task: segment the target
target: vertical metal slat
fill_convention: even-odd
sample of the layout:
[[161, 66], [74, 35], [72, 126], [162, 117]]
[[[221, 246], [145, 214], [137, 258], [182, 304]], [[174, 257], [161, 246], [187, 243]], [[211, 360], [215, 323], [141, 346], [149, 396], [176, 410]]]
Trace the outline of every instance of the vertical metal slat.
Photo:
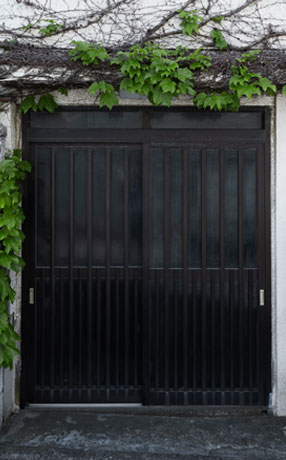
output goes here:
[[110, 243], [111, 245], [110, 236], [110, 217], [111, 219], [110, 210], [110, 184], [111, 162], [111, 154], [109, 146], [106, 150], [106, 217], [106, 282], [106, 296], [105, 319], [105, 329], [106, 338], [105, 336], [106, 344], [105, 342], [106, 352], [106, 374], [105, 378], [106, 384], [106, 398], [108, 402], [110, 395], [110, 356], [111, 350], [110, 345], [110, 325], [111, 321], [110, 302]]
[[[258, 254], [257, 262], [258, 266], [258, 290], [263, 289], [266, 294], [265, 298], [269, 298], [265, 283], [266, 259], [265, 218], [265, 189], [264, 180], [265, 172], [264, 167], [265, 163], [264, 156], [264, 148], [261, 144], [256, 151], [256, 175], [257, 181], [256, 193], [257, 223], [256, 227]], [[266, 376], [267, 376], [265, 359], [269, 358], [268, 345], [269, 340], [266, 330], [266, 318], [267, 304], [262, 307], [257, 307], [257, 326], [258, 328], [257, 333], [258, 339], [257, 356], [259, 383], [259, 404], [265, 404], [265, 396], [267, 396], [267, 387]]]
[[60, 348], [59, 352], [60, 360], [60, 374], [59, 378], [60, 394], [61, 398], [62, 398], [64, 382], [64, 371], [65, 367], [64, 350], [64, 328], [65, 320], [64, 303], [65, 299], [64, 294], [64, 273], [63, 269], [61, 269], [60, 274]]
[[143, 360], [142, 358], [143, 366], [143, 404], [148, 405], [150, 401], [150, 363], [151, 359], [150, 340], [150, 322], [149, 299], [149, 288], [150, 290], [149, 281], [149, 253], [150, 249], [149, 244], [149, 190], [150, 164], [150, 144], [144, 144], [143, 149], [143, 225], [143, 323], [142, 338]]
[[[80, 396], [82, 392], [83, 381], [82, 383], [83, 361], [82, 359], [83, 355], [83, 342], [82, 344], [83, 338], [82, 334], [83, 328], [83, 309], [84, 307], [82, 303], [82, 297], [83, 293], [82, 286], [82, 270], [83, 269], [79, 268], [77, 269], [78, 275], [78, 292], [79, 296], [78, 305], [79, 312], [78, 313], [78, 341], [79, 339], [78, 348], [78, 365], [77, 374], [78, 374], [77, 378], [78, 390]], [[84, 350], [84, 353], [89, 352], [86, 350]]]
[[135, 276], [134, 285], [133, 305], [134, 313], [134, 348], [133, 352], [134, 366], [134, 386], [137, 387], [138, 383], [138, 324], [138, 280]]
[[225, 382], [225, 375], [226, 371], [225, 364], [225, 345], [226, 347], [225, 338], [225, 271], [225, 204], [225, 185], [224, 152], [222, 149], [220, 152], [220, 385], [222, 393], [222, 402], [224, 402]]
[[216, 299], [215, 294], [216, 296], [215, 290], [217, 278], [217, 271], [215, 270], [210, 271], [211, 277], [210, 283], [211, 283], [210, 291], [211, 299], [211, 312], [210, 316], [211, 324], [211, 343], [210, 360], [211, 378], [210, 380], [211, 390], [213, 393], [213, 399], [212, 403], [215, 404], [214, 397], [215, 393], [216, 381], [216, 361], [217, 357], [216, 338], [217, 334], [216, 327], [216, 308], [215, 301]]
[[72, 147], [70, 150], [70, 163], [69, 167], [70, 185], [69, 194], [70, 198], [69, 207], [69, 399], [72, 400], [73, 374], [73, 311], [74, 305], [73, 296], [74, 286], [73, 275], [74, 253], [74, 224], [73, 220], [74, 212], [74, 153]]
[[156, 271], [155, 274], [155, 279], [153, 289], [155, 301], [154, 305], [156, 314], [154, 320], [156, 321], [152, 330], [153, 334], [155, 334], [154, 341], [154, 362], [155, 384], [155, 390], [158, 391], [160, 390], [160, 369], [162, 364], [160, 358], [160, 333], [156, 329], [160, 324], [160, 276], [156, 276]]
[[[125, 149], [124, 154], [124, 365], [124, 382], [125, 394], [126, 402], [128, 399], [129, 373], [129, 272], [128, 268], [129, 258], [129, 247], [128, 243], [129, 239], [129, 205], [128, 207], [129, 199], [129, 154], [128, 149]], [[133, 327], [136, 327], [135, 323]]]
[[[188, 335], [188, 217], [189, 219], [188, 211], [189, 207], [188, 206], [188, 151], [186, 145], [183, 150], [183, 246], [183, 252], [182, 256], [183, 262], [183, 325], [182, 323], [183, 331], [183, 351], [184, 355], [183, 362], [183, 377], [184, 399], [184, 405], [188, 404], [187, 391], [189, 387], [189, 381], [188, 377], [189, 369], [189, 358]], [[193, 359], [192, 364], [193, 366]], [[194, 323], [193, 326], [194, 329]]]
[[206, 362], [207, 358], [206, 347], [206, 342], [207, 338], [206, 333], [206, 323], [207, 319], [206, 310], [206, 289], [207, 285], [206, 280], [207, 271], [206, 260], [207, 253], [206, 242], [206, 230], [207, 226], [206, 203], [206, 189], [207, 185], [206, 180], [206, 150], [202, 150], [202, 195], [201, 193], [202, 201], [202, 265], [201, 272], [202, 282], [201, 291], [202, 299], [202, 334], [201, 338], [202, 354], [202, 371], [201, 369], [203, 400], [203, 404], [206, 404], [206, 398], [205, 400], [206, 390]]
[[252, 292], [253, 288], [252, 287], [254, 283], [254, 272], [249, 270], [248, 275], [247, 283], [248, 287], [248, 295], [247, 299], [248, 305], [248, 374], [249, 376], [248, 383], [250, 394], [250, 399], [249, 403], [253, 405], [252, 395], [254, 379], [253, 378], [253, 336], [252, 337], [253, 331], [253, 309], [254, 307], [252, 299]]
[[[239, 387], [242, 392], [244, 385], [244, 320], [244, 275], [243, 268], [244, 260], [243, 254], [244, 250], [244, 246], [243, 211], [244, 195], [243, 166], [243, 151], [239, 150], [239, 160], [238, 176], [239, 198], [239, 204], [238, 208], [239, 216]], [[244, 401], [240, 401], [241, 404]]]
[[[41, 313], [41, 331], [40, 329], [41, 337], [41, 369], [40, 378], [41, 394], [43, 399], [43, 393], [45, 385], [45, 353], [46, 339], [47, 341], [46, 334], [46, 324], [44, 311], [46, 310], [42, 307], [44, 307], [45, 297], [46, 299], [45, 286], [45, 270], [43, 267], [41, 270], [41, 302], [42, 306]], [[36, 345], [36, 336], [35, 338], [35, 347]]]
[[173, 379], [173, 386], [175, 394], [175, 404], [178, 404], [178, 380], [179, 376], [178, 357], [179, 357], [178, 352], [179, 320], [178, 322], [179, 311], [179, 307], [178, 294], [179, 296], [178, 288], [177, 273], [175, 270], [173, 280], [172, 278], [173, 284], [172, 288], [174, 295], [173, 307], [174, 315], [174, 367], [173, 371], [174, 375], [172, 381]]
[[230, 331], [229, 335], [230, 339], [229, 347], [230, 357], [230, 370], [229, 368], [230, 376], [230, 389], [231, 399], [230, 404], [234, 404], [233, 397], [234, 397], [235, 381], [235, 366], [239, 366], [235, 358], [235, 348], [237, 344], [235, 339], [236, 329], [238, 326], [235, 320], [235, 308], [236, 306], [234, 300], [234, 278], [236, 275], [235, 271], [229, 270], [228, 290], [229, 294], [228, 301], [228, 306], [230, 322]]
[[121, 345], [121, 336], [120, 332], [122, 332], [121, 328], [120, 319], [120, 280], [117, 274], [114, 281], [112, 279], [113, 288], [115, 291], [115, 346], [115, 350], [112, 350], [112, 352], [115, 356], [115, 362], [112, 363], [115, 368], [115, 383], [112, 379], [111, 385], [115, 385], [116, 391], [118, 391], [120, 384], [120, 372], [123, 365], [124, 369], [124, 362], [120, 362], [121, 355], [120, 351]]
[[195, 391], [198, 387], [198, 374], [197, 367], [198, 363], [196, 350], [198, 350], [197, 317], [197, 295], [199, 283], [201, 282], [201, 275], [198, 271], [192, 270], [191, 272], [192, 294], [192, 338], [191, 342], [192, 348], [192, 390]]
[[92, 333], [93, 327], [92, 295], [92, 185], [93, 169], [91, 151], [89, 147], [88, 151], [87, 168], [87, 316], [88, 320], [87, 329], [87, 355], [88, 395], [88, 401], [91, 401], [92, 373], [93, 369], [93, 362], [92, 358], [93, 354]]
[[169, 337], [170, 333], [169, 314], [169, 215], [169, 153], [167, 149], [164, 152], [164, 259], [165, 271], [164, 275], [165, 279], [164, 298], [164, 377], [165, 399], [165, 404], [169, 404]]
[[50, 258], [51, 262], [50, 271], [51, 293], [51, 319], [50, 352], [50, 400], [53, 401], [54, 388], [55, 380], [55, 153], [53, 147], [51, 154], [51, 254]]
[[100, 273], [98, 269], [97, 273], [96, 282], [96, 381], [97, 391], [99, 391], [101, 384], [101, 355], [102, 351], [101, 342], [101, 307], [102, 309], [101, 302], [101, 282]]

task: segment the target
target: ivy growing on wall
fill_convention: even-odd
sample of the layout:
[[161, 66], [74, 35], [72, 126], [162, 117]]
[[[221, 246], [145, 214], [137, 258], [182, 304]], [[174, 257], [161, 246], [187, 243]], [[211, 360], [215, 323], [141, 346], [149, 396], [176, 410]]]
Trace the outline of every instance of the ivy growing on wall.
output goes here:
[[[105, 63], [110, 74], [115, 67], [120, 70], [121, 78], [119, 88], [115, 88], [113, 84], [103, 80], [92, 82], [87, 91], [98, 99], [100, 107], [107, 106], [110, 110], [118, 102], [117, 89], [146, 96], [152, 105], [158, 106], [162, 105], [170, 106], [173, 100], [181, 95], [188, 95], [199, 109], [224, 110], [237, 111], [240, 106], [240, 98], [245, 96], [251, 99], [253, 95], [274, 95], [277, 91], [277, 87], [267, 78], [258, 73], [250, 72], [247, 64], [255, 59], [260, 50], [255, 50], [242, 54], [231, 68], [232, 75], [225, 90], [208, 92], [196, 90], [196, 80], [197, 76], [208, 72], [212, 65], [212, 59], [203, 53], [201, 47], [191, 51], [183, 46], [179, 46], [175, 49], [168, 49], [152, 42], [130, 47], [127, 51], [117, 51], [116, 56], [111, 56], [102, 45], [78, 41], [72, 41], [73, 48], [69, 52], [70, 58], [74, 61], [79, 61], [85, 66], [96, 66], [100, 63]], [[19, 110], [25, 113], [29, 110], [46, 110], [53, 113], [57, 106], [54, 97], [50, 94], [43, 94], [36, 103], [35, 97], [30, 95], [23, 100]], [[188, 11], [178, 10], [182, 35], [196, 36], [203, 18], [197, 14], [197, 10]], [[215, 48], [221, 51], [227, 50], [228, 46], [220, 27], [224, 18], [222, 16], [212, 18], [213, 26], [210, 31], [210, 38]], [[40, 29], [39, 33], [48, 35], [53, 33], [54, 27], [61, 27], [54, 23], [48, 23], [47, 27]], [[286, 93], [286, 87], [283, 87], [282, 92]], [[63, 88], [58, 89], [63, 92]]]
[[24, 266], [24, 262], [20, 255], [24, 235], [21, 229], [21, 225], [24, 219], [24, 215], [21, 206], [21, 184], [24, 179], [26, 174], [31, 168], [29, 163], [21, 159], [21, 150], [14, 150], [12, 153], [8, 152], [4, 160], [0, 162], [0, 366], [8, 367], [12, 368], [14, 355], [18, 353], [17, 342], [20, 339], [10, 322], [8, 310], [8, 306], [9, 302], [13, 302], [15, 298], [15, 292], [11, 285], [10, 271], [19, 272]]

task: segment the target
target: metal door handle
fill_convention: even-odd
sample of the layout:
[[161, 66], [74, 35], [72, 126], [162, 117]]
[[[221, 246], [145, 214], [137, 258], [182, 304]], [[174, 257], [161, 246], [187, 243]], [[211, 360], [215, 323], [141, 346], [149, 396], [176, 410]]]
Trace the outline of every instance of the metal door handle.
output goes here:
[[260, 289], [259, 292], [259, 304], [260, 306], [264, 306], [264, 289]]
[[34, 304], [34, 288], [29, 288], [29, 304]]

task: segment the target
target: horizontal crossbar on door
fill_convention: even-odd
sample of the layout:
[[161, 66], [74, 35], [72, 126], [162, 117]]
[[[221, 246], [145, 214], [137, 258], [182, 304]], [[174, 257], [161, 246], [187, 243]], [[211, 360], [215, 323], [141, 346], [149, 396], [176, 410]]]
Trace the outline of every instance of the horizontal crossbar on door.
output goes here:
[[247, 130], [235, 130], [233, 129], [219, 130], [206, 129], [202, 130], [195, 129], [191, 130], [185, 129], [172, 130], [166, 129], [96, 129], [61, 129], [31, 128], [27, 130], [27, 142], [59, 142], [68, 143], [79, 142], [84, 143], [97, 142], [95, 143], [106, 142], [160, 142], [164, 141], [173, 142], [189, 142], [198, 141], [211, 142], [215, 141], [232, 142], [248, 141], [253, 142], [265, 142], [265, 131], [257, 129]]

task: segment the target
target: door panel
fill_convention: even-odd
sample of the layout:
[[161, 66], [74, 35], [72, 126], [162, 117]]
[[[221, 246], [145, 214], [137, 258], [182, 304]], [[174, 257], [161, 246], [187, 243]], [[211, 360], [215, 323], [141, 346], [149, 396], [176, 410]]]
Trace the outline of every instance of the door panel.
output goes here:
[[35, 152], [37, 181], [36, 218], [36, 235], [35, 244], [37, 250], [35, 272], [36, 283], [35, 336], [35, 378], [32, 401], [54, 402], [69, 401], [87, 402], [93, 400], [101, 402], [137, 402], [141, 400], [142, 341], [141, 336], [142, 308], [142, 155], [140, 147], [117, 147], [111, 146], [71, 147], [36, 147]]
[[[187, 145], [175, 149], [165, 144], [150, 147], [150, 241], [151, 261], [149, 271], [149, 293], [150, 341], [151, 345], [150, 358], [151, 373], [149, 397], [149, 404], [257, 404], [260, 400], [258, 366], [263, 357], [258, 328], [260, 311], [258, 293], [265, 268], [257, 263], [257, 249], [263, 245], [262, 234], [258, 226], [258, 210], [264, 210], [263, 195], [258, 195], [257, 176], [264, 177], [263, 163], [258, 161], [258, 148], [245, 149], [237, 147], [232, 149], [212, 148], [192, 149]], [[156, 258], [152, 254], [160, 254]]]

